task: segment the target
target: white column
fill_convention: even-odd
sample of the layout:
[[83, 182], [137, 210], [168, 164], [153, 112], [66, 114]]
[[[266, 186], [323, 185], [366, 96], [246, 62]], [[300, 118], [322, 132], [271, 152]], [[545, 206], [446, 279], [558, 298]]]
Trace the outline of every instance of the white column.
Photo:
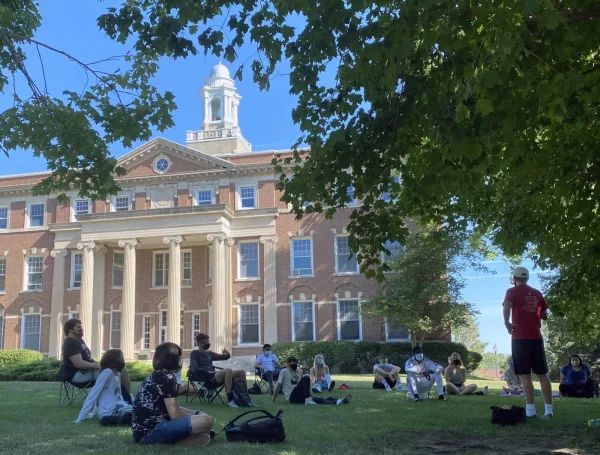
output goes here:
[[104, 316], [105, 292], [105, 256], [108, 249], [103, 245], [98, 245], [95, 250], [94, 257], [93, 307], [92, 310], [93, 311], [91, 335], [90, 345], [92, 356], [100, 358], [103, 351]]
[[67, 254], [67, 249], [57, 249], [51, 251], [50, 255], [54, 258], [53, 279], [52, 287], [51, 308], [50, 330], [49, 351], [48, 357], [60, 359], [62, 342], [64, 337], [63, 330], [63, 316], [64, 304], [65, 282], [65, 258]]
[[264, 309], [263, 313], [264, 333], [264, 343], [273, 343], [277, 342], [278, 331], [277, 310], [277, 286], [276, 263], [276, 244], [278, 240], [277, 236], [260, 237], [260, 241], [264, 246], [264, 256], [263, 260], [264, 266]]
[[225, 318], [226, 322], [225, 337], [225, 349], [230, 351], [233, 343], [233, 334], [232, 325], [233, 321], [232, 314], [232, 306], [233, 302], [232, 289], [233, 284], [231, 271], [232, 265], [231, 261], [232, 251], [232, 247], [235, 242], [233, 238], [226, 238], [224, 246], [225, 263], [223, 280], [225, 288]]
[[169, 245], [169, 262], [168, 279], [167, 334], [167, 341], [181, 345], [180, 335], [181, 315], [181, 252], [180, 245], [183, 239], [180, 235], [162, 238], [164, 243]]
[[225, 277], [226, 273], [225, 254], [225, 242], [226, 236], [223, 234], [209, 234], [207, 237], [208, 241], [212, 242], [213, 254], [213, 270], [212, 297], [213, 317], [214, 325], [211, 338], [211, 343], [214, 347], [214, 352], [219, 352], [224, 348], [231, 345], [231, 342], [227, 340], [227, 325], [228, 327], [226, 301], [227, 292], [225, 288], [226, 284]]
[[135, 311], [136, 279], [136, 253], [135, 248], [139, 242], [135, 239], [128, 239], [118, 241], [119, 247], [124, 249], [124, 266], [121, 313], [121, 349], [126, 360], [134, 360], [134, 354]]
[[93, 295], [94, 287], [93, 283], [94, 277], [94, 251], [97, 245], [92, 241], [87, 242], [82, 242], [77, 244], [77, 248], [82, 251], [82, 271], [80, 297], [80, 307], [79, 311], [82, 324], [84, 338], [88, 338], [88, 344], [92, 335], [93, 303]]

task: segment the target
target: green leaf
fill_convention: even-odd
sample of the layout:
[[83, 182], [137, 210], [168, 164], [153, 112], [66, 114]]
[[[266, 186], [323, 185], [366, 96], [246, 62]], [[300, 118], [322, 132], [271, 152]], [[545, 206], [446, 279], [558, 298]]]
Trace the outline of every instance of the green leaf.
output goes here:
[[480, 113], [481, 115], [485, 117], [486, 116], [490, 113], [494, 111], [493, 103], [488, 99], [484, 98], [481, 98], [477, 100], [475, 108], [476, 113]]

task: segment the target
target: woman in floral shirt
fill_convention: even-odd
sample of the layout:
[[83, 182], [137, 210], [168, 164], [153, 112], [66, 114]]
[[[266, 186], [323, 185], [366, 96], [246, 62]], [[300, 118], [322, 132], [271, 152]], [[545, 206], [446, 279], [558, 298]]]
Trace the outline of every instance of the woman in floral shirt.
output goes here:
[[163, 343], [156, 348], [153, 359], [154, 370], [143, 382], [134, 401], [132, 429], [135, 442], [140, 442], [146, 444], [165, 444], [196, 445], [204, 446], [210, 442], [210, 435], [212, 427], [212, 417], [198, 411], [194, 411], [180, 407], [177, 396], [177, 387], [176, 373], [182, 369], [182, 349], [175, 343]]

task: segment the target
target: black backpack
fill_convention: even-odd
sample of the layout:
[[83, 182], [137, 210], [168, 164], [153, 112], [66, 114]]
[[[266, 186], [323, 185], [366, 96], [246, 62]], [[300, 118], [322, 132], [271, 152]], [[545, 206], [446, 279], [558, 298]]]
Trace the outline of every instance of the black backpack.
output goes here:
[[236, 378], [232, 378], [232, 392], [235, 404], [240, 407], [251, 407], [255, 405], [249, 394], [247, 388], [243, 380]]
[[[280, 417], [284, 411], [281, 410], [274, 416], [266, 410], [254, 410], [241, 414], [227, 424], [224, 429], [228, 441], [233, 442], [267, 443], [284, 441], [286, 436], [282, 421]], [[259, 413], [263, 415], [245, 420], [240, 425], [235, 425], [236, 421], [245, 416], [254, 413]]]

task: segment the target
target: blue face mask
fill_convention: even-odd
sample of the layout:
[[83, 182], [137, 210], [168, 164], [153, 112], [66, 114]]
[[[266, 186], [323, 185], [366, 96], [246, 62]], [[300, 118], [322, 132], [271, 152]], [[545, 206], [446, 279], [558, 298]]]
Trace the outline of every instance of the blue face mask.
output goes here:
[[387, 362], [383, 362], [379, 364], [381, 365], [380, 366], [384, 368], [388, 366], [388, 363]]
[[323, 359], [317, 359], [317, 365], [321, 366], [323, 365], [324, 361]]
[[272, 351], [265, 351], [265, 356], [268, 357], [271, 355]]
[[414, 356], [416, 360], [420, 362], [421, 361], [423, 360], [424, 356], [422, 353], [416, 353], [418, 354], [414, 354], [416, 355]]

